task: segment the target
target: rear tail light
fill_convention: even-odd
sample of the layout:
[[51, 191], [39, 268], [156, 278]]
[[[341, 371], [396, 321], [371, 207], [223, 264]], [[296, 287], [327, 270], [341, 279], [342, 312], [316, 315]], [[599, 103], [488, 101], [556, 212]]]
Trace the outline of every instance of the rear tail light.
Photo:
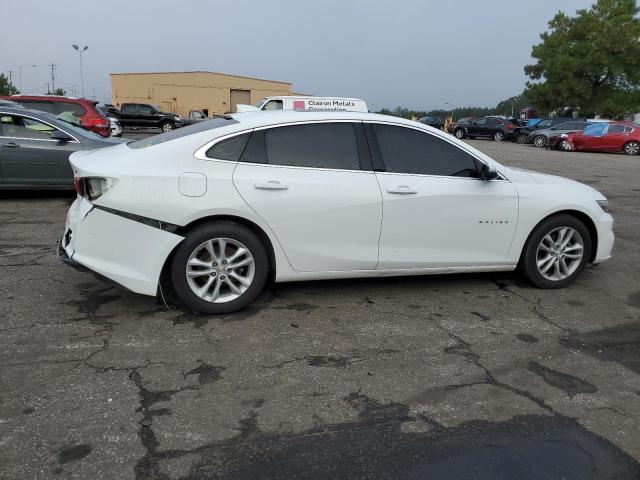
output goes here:
[[510, 123], [507, 123], [506, 126], [507, 129], [510, 130], [514, 129], [514, 125]]
[[91, 201], [95, 201], [114, 186], [117, 182], [116, 178], [104, 177], [76, 177], [74, 180], [74, 186], [77, 194]]
[[91, 118], [87, 119], [88, 124], [95, 127], [100, 128], [104, 128], [108, 127], [109, 123], [107, 119], [105, 119], [97, 117], [98, 118]]

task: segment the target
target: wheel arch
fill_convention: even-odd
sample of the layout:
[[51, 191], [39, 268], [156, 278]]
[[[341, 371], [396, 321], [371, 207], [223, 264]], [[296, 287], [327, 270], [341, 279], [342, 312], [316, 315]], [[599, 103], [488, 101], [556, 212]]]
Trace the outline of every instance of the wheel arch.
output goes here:
[[598, 243], [598, 235], [595, 223], [589, 215], [579, 210], [569, 209], [564, 209], [549, 214], [539, 220], [529, 233], [526, 240], [523, 245], [519, 257], [519, 262], [522, 259], [526, 248], [531, 237], [540, 224], [550, 218], [560, 215], [567, 215], [572, 216], [582, 222], [588, 230], [591, 237], [591, 249], [589, 262], [594, 262], [597, 253]]
[[[269, 264], [269, 280], [273, 281], [275, 279], [276, 267], [276, 259], [275, 252], [272, 241], [264, 230], [258, 225], [252, 221], [239, 216], [226, 214], [207, 215], [206, 216], [196, 219], [189, 223], [178, 228], [174, 233], [185, 238], [191, 230], [203, 224], [219, 221], [226, 221], [238, 223], [248, 228], [258, 237], [265, 247]], [[165, 259], [160, 276], [161, 281], [167, 278], [169, 269], [176, 250], [182, 242], [179, 242]]]

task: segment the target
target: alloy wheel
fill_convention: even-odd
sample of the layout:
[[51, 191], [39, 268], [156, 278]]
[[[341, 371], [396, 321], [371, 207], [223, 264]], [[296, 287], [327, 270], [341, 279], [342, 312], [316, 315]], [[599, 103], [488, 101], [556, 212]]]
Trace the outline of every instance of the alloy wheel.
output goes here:
[[625, 153], [629, 155], [638, 155], [640, 152], [640, 143], [635, 142], [631, 142], [624, 146]]
[[168, 123], [166, 123], [162, 125], [162, 128], [163, 132], [168, 132], [173, 130], [173, 128], [172, 124]]
[[562, 140], [559, 145], [560, 149], [564, 151], [569, 151], [571, 150], [571, 146], [567, 140]]
[[546, 145], [547, 141], [545, 137], [541, 135], [535, 137], [533, 142], [536, 147], [540, 148], [544, 148]]
[[455, 131], [455, 134], [456, 138], [461, 139], [465, 138], [464, 137], [464, 131], [463, 129], [459, 129]]
[[538, 247], [536, 259], [538, 272], [546, 279], [553, 281], [560, 281], [572, 275], [580, 267], [584, 252], [584, 242], [579, 232], [570, 227], [559, 227], [554, 229], [544, 236]]
[[504, 136], [503, 132], [499, 131], [496, 131], [494, 135], [494, 140], [499, 142], [504, 140]]
[[252, 284], [255, 273], [255, 262], [253, 256], [247, 247], [237, 240], [226, 238], [214, 238], [204, 242], [194, 249], [187, 262], [185, 273], [188, 285], [193, 293], [203, 300], [214, 303], [222, 303], [232, 301], [240, 297]]

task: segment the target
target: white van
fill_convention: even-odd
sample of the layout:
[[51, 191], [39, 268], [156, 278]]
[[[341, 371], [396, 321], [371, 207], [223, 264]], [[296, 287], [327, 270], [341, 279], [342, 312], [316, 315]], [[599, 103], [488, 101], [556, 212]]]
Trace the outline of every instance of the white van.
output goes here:
[[364, 100], [352, 98], [330, 97], [293, 96], [276, 96], [272, 97], [266, 97], [260, 100], [255, 106], [261, 110], [322, 110], [368, 112], [368, 107]]

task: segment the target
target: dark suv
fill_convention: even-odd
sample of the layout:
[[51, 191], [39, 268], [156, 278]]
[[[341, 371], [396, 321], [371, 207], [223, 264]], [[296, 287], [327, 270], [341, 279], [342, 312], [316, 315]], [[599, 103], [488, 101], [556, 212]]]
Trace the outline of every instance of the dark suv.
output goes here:
[[516, 120], [512, 118], [491, 116], [481, 117], [469, 120], [466, 123], [458, 122], [454, 127], [453, 133], [456, 138], [461, 139], [468, 137], [472, 139], [478, 137], [487, 137], [497, 141], [511, 140], [515, 139], [520, 130], [520, 126]]
[[422, 117], [418, 119], [419, 122], [438, 129], [443, 130], [444, 128], [444, 118], [442, 117]]
[[179, 127], [183, 126], [182, 120], [179, 114], [162, 112], [159, 108], [151, 104], [123, 103], [119, 109], [118, 116], [123, 127], [161, 128], [163, 132], [167, 132]]

